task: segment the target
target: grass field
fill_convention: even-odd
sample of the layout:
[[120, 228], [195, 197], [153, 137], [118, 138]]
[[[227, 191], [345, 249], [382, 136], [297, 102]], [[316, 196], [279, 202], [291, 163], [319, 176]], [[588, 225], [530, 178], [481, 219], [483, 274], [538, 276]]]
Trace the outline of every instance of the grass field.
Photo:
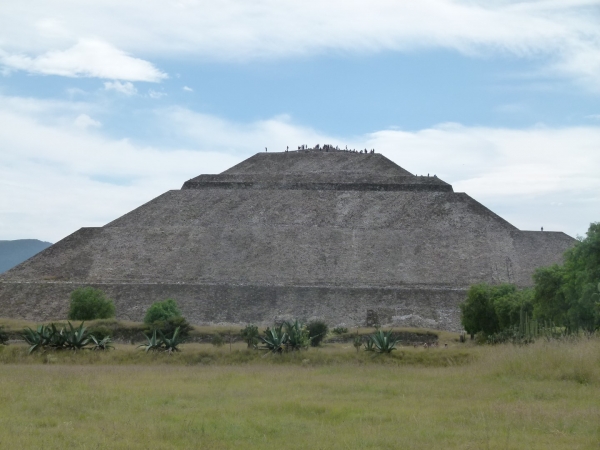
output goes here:
[[24, 344], [0, 348], [0, 448], [72, 448], [159, 449], [182, 448], [223, 449], [399, 449], [600, 449], [600, 340], [586, 339], [571, 342], [542, 342], [526, 347], [503, 346], [479, 347], [455, 343], [447, 349], [403, 348], [390, 357], [358, 353], [349, 345], [337, 344], [281, 357], [264, 357], [237, 344], [216, 348], [207, 344], [184, 344], [182, 353], [172, 357], [162, 354], [145, 354], [131, 345], [118, 345], [116, 350], [106, 354], [62, 352], [27, 356]]

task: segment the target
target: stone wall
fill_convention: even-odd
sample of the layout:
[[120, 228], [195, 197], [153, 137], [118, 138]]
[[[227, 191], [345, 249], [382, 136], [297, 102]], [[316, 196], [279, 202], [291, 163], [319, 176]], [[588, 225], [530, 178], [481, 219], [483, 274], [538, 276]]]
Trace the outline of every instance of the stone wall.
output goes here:
[[458, 304], [465, 298], [466, 290], [446, 287], [432, 288], [356, 288], [334, 287], [204, 285], [180, 284], [128, 284], [47, 282], [43, 283], [20, 283], [0, 282], [0, 302], [3, 306], [1, 317], [17, 317], [29, 320], [65, 319], [68, 311], [70, 292], [78, 287], [91, 285], [104, 291], [115, 300], [118, 319], [141, 321], [147, 309], [153, 302], [170, 298], [174, 298], [190, 322], [197, 324], [246, 324], [269, 325], [277, 321], [299, 318], [303, 320], [320, 319], [327, 321], [331, 325], [366, 326], [368, 310], [374, 312], [380, 324], [460, 331]]

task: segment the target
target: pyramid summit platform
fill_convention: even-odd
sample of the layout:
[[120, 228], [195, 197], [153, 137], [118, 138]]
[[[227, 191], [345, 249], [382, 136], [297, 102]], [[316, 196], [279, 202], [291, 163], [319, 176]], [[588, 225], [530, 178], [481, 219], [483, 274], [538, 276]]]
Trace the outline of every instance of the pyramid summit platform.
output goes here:
[[351, 326], [373, 324], [424, 327], [460, 331], [459, 305], [471, 283], [514, 283], [521, 287], [532, 285], [531, 276], [536, 268], [561, 262], [563, 253], [576, 241], [562, 232], [521, 231], [464, 193], [455, 193], [451, 185], [434, 176], [416, 176], [377, 153], [359, 153], [319, 149], [257, 154], [218, 175], [201, 175], [185, 182], [180, 190], [171, 190], [101, 228], [83, 228], [0, 276], [0, 304], [1, 316], [34, 320], [65, 319], [71, 290], [81, 286], [97, 286], [116, 301], [117, 318], [140, 321], [153, 301], [175, 298], [189, 321], [198, 324], [268, 324], [285, 319], [322, 319], [333, 325]]

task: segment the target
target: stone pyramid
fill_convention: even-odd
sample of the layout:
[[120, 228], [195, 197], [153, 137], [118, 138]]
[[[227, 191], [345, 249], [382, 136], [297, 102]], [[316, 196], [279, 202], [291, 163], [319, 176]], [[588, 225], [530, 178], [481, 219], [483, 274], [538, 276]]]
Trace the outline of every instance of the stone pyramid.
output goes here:
[[562, 232], [521, 231], [464, 193], [454, 193], [451, 185], [436, 177], [415, 176], [380, 154], [315, 149], [278, 153], [259, 153], [218, 175], [201, 175], [186, 182], [180, 190], [171, 190], [101, 228], [83, 228], [0, 276], [0, 316], [40, 320], [66, 318], [70, 292], [77, 287], [90, 285], [101, 288], [115, 301], [118, 318], [140, 321], [151, 303], [168, 298], [176, 299], [186, 317], [193, 323], [244, 323], [267, 324], [286, 319], [324, 319], [332, 325], [390, 324], [454, 330], [460, 329], [458, 306], [470, 285], [479, 282], [498, 283], [509, 282], [528, 287], [535, 268], [560, 262], [564, 251], [576, 241]]

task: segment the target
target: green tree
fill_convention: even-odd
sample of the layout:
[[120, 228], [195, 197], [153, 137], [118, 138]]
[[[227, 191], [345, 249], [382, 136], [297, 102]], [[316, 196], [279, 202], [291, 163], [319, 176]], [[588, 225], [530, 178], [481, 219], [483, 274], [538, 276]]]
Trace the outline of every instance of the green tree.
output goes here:
[[461, 314], [461, 322], [464, 328], [472, 337], [480, 331], [486, 334], [492, 334], [499, 331], [499, 323], [493, 303], [491, 293], [491, 286], [483, 283], [470, 286], [466, 300], [460, 304]]
[[171, 299], [166, 299], [166, 300], [153, 303], [148, 309], [144, 318], [144, 323], [149, 324], [159, 321], [165, 322], [169, 319], [173, 317], [180, 317], [182, 316], [181, 312], [178, 307], [175, 300]]
[[[521, 319], [521, 314], [525, 314], [531, 318], [533, 311], [533, 297], [534, 293], [532, 289], [517, 290], [516, 286], [512, 285], [503, 285], [492, 290], [491, 300], [497, 317], [500, 331], [519, 324]], [[505, 291], [502, 286], [507, 286]]]
[[539, 318], [553, 321], [557, 325], [564, 326], [570, 329], [583, 329], [591, 331], [600, 328], [600, 311], [598, 307], [598, 291], [597, 287], [600, 280], [600, 223], [591, 223], [585, 238], [580, 240], [574, 247], [565, 253], [565, 263], [561, 266], [556, 265], [538, 269], [534, 275], [535, 288], [534, 303], [534, 315]]
[[90, 287], [83, 287], [73, 291], [70, 296], [70, 307], [68, 315], [68, 319], [82, 321], [100, 319], [107, 319], [115, 316], [115, 307], [113, 301], [107, 298], [103, 291]]

